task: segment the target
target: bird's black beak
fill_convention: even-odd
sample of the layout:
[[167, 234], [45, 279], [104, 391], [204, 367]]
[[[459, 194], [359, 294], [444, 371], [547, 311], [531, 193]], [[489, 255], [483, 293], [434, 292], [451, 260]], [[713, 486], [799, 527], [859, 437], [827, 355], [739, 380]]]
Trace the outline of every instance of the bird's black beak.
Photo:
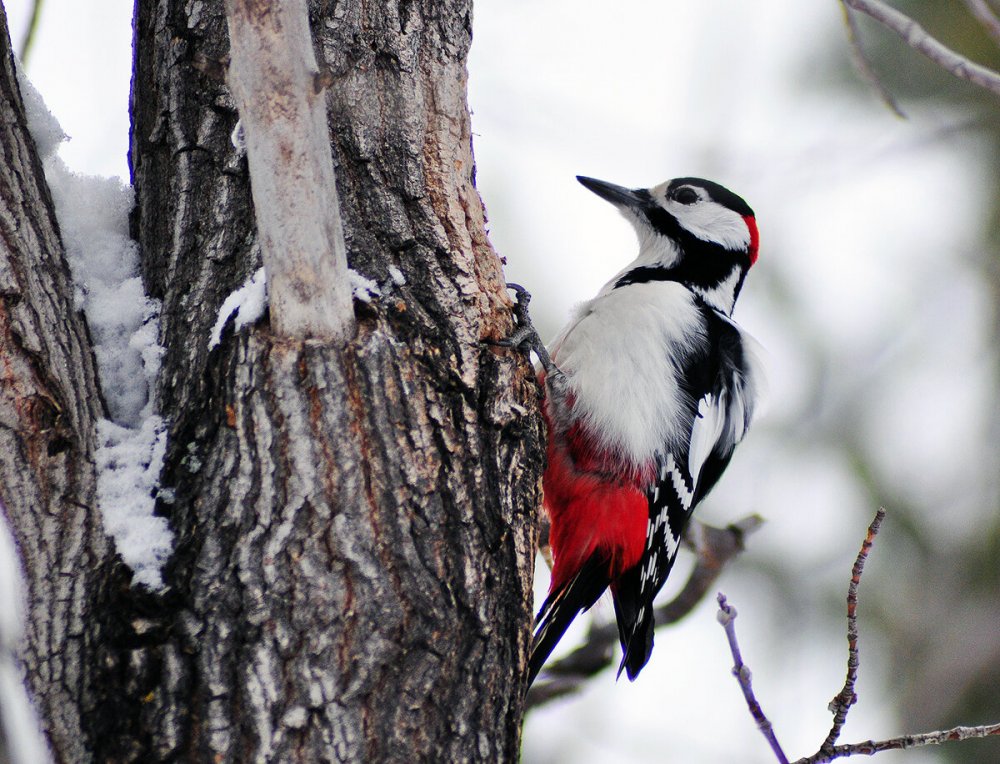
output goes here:
[[646, 192], [633, 190], [607, 182], [584, 176], [577, 176], [577, 180], [585, 187], [604, 199], [619, 207], [636, 207], [642, 205], [648, 201], [648, 196]]

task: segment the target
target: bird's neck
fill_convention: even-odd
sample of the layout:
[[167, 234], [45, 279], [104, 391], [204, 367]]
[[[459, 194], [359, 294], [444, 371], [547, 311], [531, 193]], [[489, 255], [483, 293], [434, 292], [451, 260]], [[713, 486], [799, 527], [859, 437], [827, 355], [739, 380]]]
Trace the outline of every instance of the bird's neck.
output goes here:
[[681, 283], [697, 295], [706, 305], [727, 315], [731, 315], [746, 274], [746, 266], [740, 261], [746, 257], [741, 253], [735, 253], [705, 242], [703, 249], [711, 247], [716, 251], [681, 252], [672, 241], [659, 237], [658, 241], [644, 242], [636, 259], [612, 278], [601, 291], [601, 295], [636, 284], [657, 281], [673, 281]]

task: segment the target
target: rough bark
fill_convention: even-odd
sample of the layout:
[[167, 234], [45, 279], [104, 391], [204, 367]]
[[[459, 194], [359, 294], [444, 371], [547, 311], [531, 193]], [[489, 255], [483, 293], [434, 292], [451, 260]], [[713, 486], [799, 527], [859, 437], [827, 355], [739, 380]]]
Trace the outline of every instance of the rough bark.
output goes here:
[[464, 65], [471, 37], [471, 2], [329, 2], [310, 6], [318, 58], [328, 69], [331, 132], [350, 266], [382, 287], [371, 302], [355, 302], [358, 337], [347, 346], [276, 338], [265, 320], [208, 351], [208, 336], [224, 297], [260, 265], [245, 161], [228, 141], [237, 117], [223, 78], [227, 47], [221, 3], [138, 0], [131, 156], [138, 203], [133, 218], [148, 291], [163, 300], [162, 344], [167, 348], [158, 392], [161, 411], [172, 422], [163, 482], [172, 503], [161, 503], [178, 534], [178, 551], [167, 573], [170, 590], [158, 598], [124, 598], [118, 604], [124, 648], [108, 664], [107, 683], [123, 702], [105, 717], [95, 756], [100, 760], [293, 761], [507, 761], [517, 759], [530, 611], [530, 587], [542, 451], [536, 387], [524, 358], [483, 345], [510, 328], [500, 263], [485, 238], [483, 208], [474, 187]]
[[85, 324], [73, 304], [73, 291], [42, 166], [28, 130], [15, 73], [5, 15], [0, 8], [0, 313], [0, 492], [25, 572], [28, 608], [25, 643], [20, 658], [54, 753], [64, 761], [87, 761], [87, 733], [99, 700], [95, 674], [108, 635], [102, 628], [101, 604], [105, 581], [110, 581], [109, 549], [95, 504], [94, 424], [101, 411], [93, 357]]

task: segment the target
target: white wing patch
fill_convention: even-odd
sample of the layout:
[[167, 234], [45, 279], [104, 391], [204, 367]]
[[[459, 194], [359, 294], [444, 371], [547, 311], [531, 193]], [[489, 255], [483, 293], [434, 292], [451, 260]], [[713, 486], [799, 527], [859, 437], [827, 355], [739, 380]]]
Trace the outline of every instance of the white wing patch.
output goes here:
[[693, 488], [689, 489], [686, 484], [683, 474], [680, 472], [672, 454], [668, 454], [666, 461], [665, 470], [669, 473], [672, 485], [685, 510], [690, 510], [693, 499]]
[[697, 413], [693, 425], [689, 449], [688, 470], [694, 484], [698, 484], [702, 468], [719, 441], [726, 424], [726, 409], [727, 393], [724, 389], [718, 398], [711, 393], [699, 400]]
[[724, 453], [731, 451], [743, 438], [749, 426], [749, 420], [753, 413], [755, 392], [751, 384], [734, 372], [729, 388], [722, 390], [718, 396], [709, 393], [699, 401], [697, 415], [694, 421], [690, 442], [688, 466], [694, 485], [698, 487], [701, 470], [713, 451]]

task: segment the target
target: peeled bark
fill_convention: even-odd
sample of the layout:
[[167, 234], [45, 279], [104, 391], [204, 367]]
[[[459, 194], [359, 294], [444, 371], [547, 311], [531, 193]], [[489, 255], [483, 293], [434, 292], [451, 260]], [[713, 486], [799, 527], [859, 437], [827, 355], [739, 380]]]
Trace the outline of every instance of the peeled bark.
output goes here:
[[256, 226], [265, 265], [271, 324], [274, 334], [301, 339], [313, 337], [335, 340], [349, 339], [355, 333], [344, 238], [330, 150], [324, 91], [312, 47], [306, 0], [284, 0], [279, 3], [261, 3], [254, 0], [228, 0], [225, 4], [231, 44], [231, 58], [227, 79], [240, 115], [256, 212]]
[[483, 208], [474, 186], [464, 67], [471, 36], [470, 2], [314, 3], [311, 10], [318, 60], [328, 68], [330, 127], [350, 267], [378, 283], [380, 295], [354, 304], [358, 335], [347, 344], [283, 339], [271, 334], [266, 319], [208, 349], [209, 334], [223, 299], [260, 265], [246, 163], [228, 139], [238, 117], [223, 77], [227, 46], [221, 5], [139, 0], [131, 151], [137, 202], [133, 222], [148, 291], [163, 300], [162, 344], [167, 348], [158, 392], [161, 411], [172, 423], [162, 482], [172, 503], [161, 503], [179, 537], [165, 595], [118, 602], [123, 643], [106, 676], [121, 702], [94, 750], [98, 760], [297, 761], [497, 761], [517, 759], [530, 619], [531, 583], [542, 450], [537, 388], [524, 357], [485, 345], [511, 328], [500, 263], [485, 237]]

